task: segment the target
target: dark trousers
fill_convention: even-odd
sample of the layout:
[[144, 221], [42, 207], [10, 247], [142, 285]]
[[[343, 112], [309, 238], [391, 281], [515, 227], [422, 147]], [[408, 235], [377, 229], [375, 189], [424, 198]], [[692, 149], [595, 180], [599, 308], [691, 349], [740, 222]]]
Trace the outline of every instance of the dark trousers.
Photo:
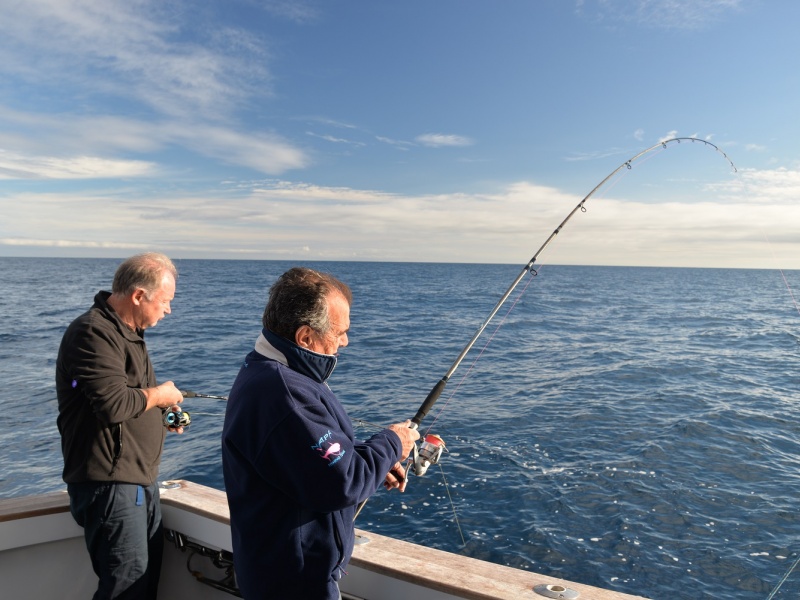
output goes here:
[[97, 591], [92, 600], [156, 600], [163, 550], [163, 534], [157, 483], [150, 486], [113, 483], [68, 484], [71, 513], [78, 524], [84, 528], [85, 539], [94, 570], [99, 579]]

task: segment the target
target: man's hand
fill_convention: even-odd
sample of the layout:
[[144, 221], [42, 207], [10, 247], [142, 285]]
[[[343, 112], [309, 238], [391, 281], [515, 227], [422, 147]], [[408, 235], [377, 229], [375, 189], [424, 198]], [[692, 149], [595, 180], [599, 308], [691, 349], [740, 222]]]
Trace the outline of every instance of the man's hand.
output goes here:
[[397, 488], [400, 492], [404, 492], [407, 482], [406, 471], [400, 462], [397, 462], [392, 468], [385, 478], [384, 485], [385, 489], [389, 490]]
[[143, 389], [142, 390], [147, 400], [147, 404], [146, 411], [155, 408], [166, 409], [183, 402], [183, 396], [180, 390], [176, 387], [172, 381], [168, 381], [156, 387]]
[[388, 428], [396, 433], [400, 439], [402, 444], [402, 454], [399, 461], [405, 460], [409, 455], [413, 449], [415, 443], [420, 437], [419, 431], [415, 428], [410, 428], [411, 421], [409, 420], [404, 422], [391, 425]]

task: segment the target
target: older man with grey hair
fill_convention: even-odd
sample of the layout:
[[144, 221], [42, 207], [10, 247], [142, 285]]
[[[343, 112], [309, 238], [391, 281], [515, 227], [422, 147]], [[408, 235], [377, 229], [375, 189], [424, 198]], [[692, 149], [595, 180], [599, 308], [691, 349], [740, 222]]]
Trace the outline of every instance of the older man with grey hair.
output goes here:
[[159, 253], [146, 253], [126, 259], [117, 269], [110, 292], [101, 291], [95, 296], [93, 306], [69, 325], [62, 339], [56, 365], [56, 387], [59, 413], [57, 421], [64, 460], [63, 478], [67, 485], [72, 515], [84, 530], [87, 547], [99, 582], [94, 599], [123, 598], [156, 600], [163, 542], [158, 490], [156, 480], [166, 432], [163, 415], [166, 410], [178, 411], [183, 396], [171, 380], [158, 385], [144, 340], [144, 330], [155, 325], [170, 312], [176, 287], [177, 271], [170, 259]]

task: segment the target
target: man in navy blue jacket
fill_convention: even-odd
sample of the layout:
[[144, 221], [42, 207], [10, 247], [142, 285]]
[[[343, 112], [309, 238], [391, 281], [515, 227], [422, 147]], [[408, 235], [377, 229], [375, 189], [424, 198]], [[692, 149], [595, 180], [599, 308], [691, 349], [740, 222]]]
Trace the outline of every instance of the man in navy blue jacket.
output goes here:
[[230, 392], [222, 437], [223, 472], [230, 510], [235, 570], [240, 591], [247, 600], [335, 600], [340, 597], [338, 583], [354, 546], [354, 519], [356, 507], [383, 484], [387, 489], [404, 488], [405, 472], [400, 462], [408, 456], [420, 434], [407, 423], [396, 423], [363, 442], [355, 440], [349, 416], [326, 383], [336, 364], [338, 348], [346, 346], [352, 295], [348, 286], [329, 275], [304, 268], [292, 268], [272, 286], [263, 319], [263, 329], [254, 350], [248, 354]]

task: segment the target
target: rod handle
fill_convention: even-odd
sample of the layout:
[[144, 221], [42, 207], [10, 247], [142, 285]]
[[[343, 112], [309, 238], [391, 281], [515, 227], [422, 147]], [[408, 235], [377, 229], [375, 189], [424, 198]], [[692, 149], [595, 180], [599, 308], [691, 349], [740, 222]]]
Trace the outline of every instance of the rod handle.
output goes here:
[[443, 391], [448, 381], [446, 377], [444, 377], [434, 386], [418, 410], [416, 414], [411, 420], [414, 425], [419, 426], [427, 414], [438, 399]]

